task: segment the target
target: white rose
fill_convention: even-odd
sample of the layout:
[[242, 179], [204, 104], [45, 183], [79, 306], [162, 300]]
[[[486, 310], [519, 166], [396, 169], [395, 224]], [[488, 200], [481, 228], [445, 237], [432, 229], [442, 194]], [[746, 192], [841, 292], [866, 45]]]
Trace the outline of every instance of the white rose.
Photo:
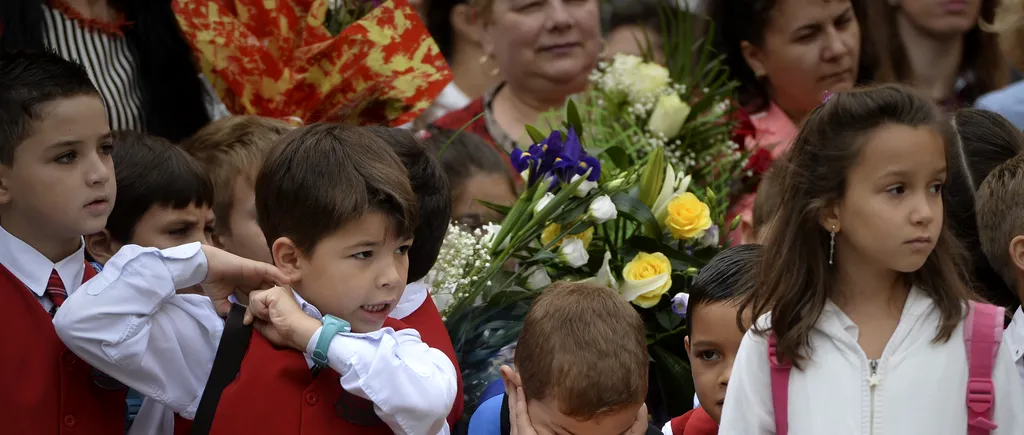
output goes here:
[[[493, 245], [494, 239], [502, 229], [502, 225], [498, 224], [489, 223], [483, 227], [484, 235], [482, 243], [489, 248]], [[507, 248], [508, 244], [508, 237], [506, 237], [502, 244], [497, 250], [503, 250]]]
[[634, 104], [647, 102], [651, 100], [668, 87], [671, 81], [669, 71], [663, 66], [653, 63], [642, 63], [634, 67], [629, 77], [628, 90], [630, 102]]
[[601, 224], [613, 219], [617, 219], [617, 208], [608, 195], [601, 195], [593, 200], [590, 204], [588, 208], [591, 220], [597, 224]]
[[618, 290], [619, 286], [610, 268], [609, 264], [611, 256], [610, 252], [605, 251], [603, 262], [595, 277], [589, 278], [580, 282], [584, 283], [598, 285]]
[[526, 282], [526, 288], [530, 290], [538, 290], [551, 284], [552, 282], [544, 267], [536, 266], [529, 275]]
[[677, 94], [669, 94], [660, 97], [648, 122], [647, 128], [650, 132], [664, 135], [665, 138], [673, 138], [678, 134], [685, 122], [691, 110], [690, 106], [681, 100]]
[[691, 181], [691, 176], [677, 177], [674, 168], [670, 165], [666, 165], [666, 174], [663, 185], [652, 209], [654, 215], [658, 222], [663, 222], [667, 214], [668, 203], [674, 198], [686, 192]]
[[[598, 183], [586, 180], [579, 184], [575, 193], [576, 196], [581, 198], [585, 197], [594, 189], [598, 187]], [[582, 177], [579, 175], [574, 175], [569, 183], [574, 183]]]
[[589, 255], [582, 240], [572, 237], [565, 237], [558, 254], [559, 260], [573, 268], [578, 268], [586, 264], [589, 260]]
[[534, 208], [534, 213], [541, 213], [552, 200], [554, 199], [555, 195], [549, 192], [544, 194], [544, 195], [538, 202]]

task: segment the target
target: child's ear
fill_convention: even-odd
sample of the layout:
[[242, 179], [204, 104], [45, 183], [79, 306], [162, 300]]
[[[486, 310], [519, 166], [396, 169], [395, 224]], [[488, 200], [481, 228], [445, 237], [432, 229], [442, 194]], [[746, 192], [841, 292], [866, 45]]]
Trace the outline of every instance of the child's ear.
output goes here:
[[688, 355], [691, 353], [691, 348], [689, 336], [688, 335], [684, 337], [684, 346], [686, 351]]
[[286, 237], [281, 237], [273, 242], [271, 249], [271, 253], [274, 265], [278, 267], [289, 279], [293, 284], [301, 281], [302, 271], [302, 253], [291, 239]]
[[1008, 248], [1009, 250], [1010, 259], [1016, 270], [1018, 277], [1024, 276], [1024, 235], [1018, 235], [1011, 240]]
[[8, 179], [11, 169], [5, 165], [0, 165], [0, 205], [7, 205], [10, 201], [10, 193], [8, 185]]
[[85, 236], [85, 246], [86, 250], [93, 259], [103, 266], [123, 245], [115, 240], [106, 229], [99, 232]]

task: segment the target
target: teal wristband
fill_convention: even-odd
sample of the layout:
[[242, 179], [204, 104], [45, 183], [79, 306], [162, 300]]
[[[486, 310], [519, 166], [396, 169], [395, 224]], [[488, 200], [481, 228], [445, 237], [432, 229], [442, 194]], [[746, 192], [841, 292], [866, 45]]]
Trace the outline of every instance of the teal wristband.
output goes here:
[[315, 365], [322, 368], [328, 365], [328, 350], [331, 342], [336, 334], [342, 333], [346, 333], [351, 331], [350, 323], [332, 315], [327, 315], [322, 319], [323, 325], [315, 349], [311, 357]]

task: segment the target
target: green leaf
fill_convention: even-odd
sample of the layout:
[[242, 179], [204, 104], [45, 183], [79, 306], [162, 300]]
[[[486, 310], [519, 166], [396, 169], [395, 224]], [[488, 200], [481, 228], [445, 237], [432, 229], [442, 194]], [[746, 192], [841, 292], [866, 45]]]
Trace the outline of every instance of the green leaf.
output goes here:
[[573, 127], [576, 133], [580, 138], [582, 143], [584, 134], [583, 125], [577, 106], [574, 100], [571, 97], [567, 102], [567, 121], [569, 125]]
[[671, 310], [660, 310], [662, 311], [657, 311], [656, 316], [659, 324], [666, 330], [672, 330], [679, 326], [683, 318]]
[[648, 346], [653, 362], [656, 381], [663, 396], [663, 402], [667, 407], [668, 415], [680, 415], [688, 411], [691, 407], [694, 388], [692, 375], [689, 364], [682, 357], [678, 356], [676, 352], [684, 353], [680, 350], [673, 352], [657, 344]]
[[648, 207], [653, 207], [664, 183], [666, 169], [665, 165], [664, 152], [663, 147], [658, 147], [648, 157], [647, 163], [644, 168], [641, 177], [639, 187], [639, 200]]
[[512, 207], [496, 204], [481, 200], [477, 200], [475, 201], [487, 208], [496, 212], [503, 216], [507, 216], [511, 211]]
[[535, 144], [543, 142], [547, 137], [547, 136], [540, 132], [538, 129], [531, 125], [526, 125], [525, 129], [527, 133], [531, 139]]
[[612, 201], [616, 206], [617, 211], [627, 215], [641, 224], [644, 228], [645, 232], [649, 237], [656, 238], [660, 236], [661, 232], [661, 227], [657, 221], [650, 208], [635, 198], [623, 192], [618, 192], [611, 197]]
[[617, 168], [621, 170], [625, 170], [629, 169], [631, 165], [629, 156], [625, 149], [622, 146], [614, 145], [592, 154], [598, 156], [602, 154], [606, 155]]

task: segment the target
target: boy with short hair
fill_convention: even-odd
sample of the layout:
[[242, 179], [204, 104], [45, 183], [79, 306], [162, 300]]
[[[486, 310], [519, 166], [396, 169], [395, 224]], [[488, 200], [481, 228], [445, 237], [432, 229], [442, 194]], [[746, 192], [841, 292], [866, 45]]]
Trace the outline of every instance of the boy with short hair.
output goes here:
[[[985, 179], [978, 190], [975, 206], [979, 237], [982, 249], [992, 266], [1011, 289], [1015, 289], [1019, 300], [1024, 301], [1024, 155], [1019, 155], [994, 169]], [[1010, 324], [1004, 332], [1003, 341], [1010, 348], [1023, 384], [1024, 382], [1024, 312], [1019, 306]]]
[[[249, 311], [260, 334], [253, 333], [238, 374], [220, 396], [210, 433], [351, 434], [400, 433], [431, 434], [448, 431], [445, 419], [455, 400], [457, 385], [455, 367], [445, 354], [424, 344], [419, 333], [387, 315], [394, 309], [405, 288], [411, 233], [416, 224], [416, 203], [404, 167], [385, 142], [365, 128], [318, 123], [287, 134], [266, 159], [255, 184], [258, 215], [275, 263], [293, 285], [292, 289], [279, 288], [251, 293]], [[188, 245], [163, 251], [126, 247], [108, 262], [121, 270], [117, 277], [89, 288], [79, 299], [72, 298], [54, 322], [64, 341], [115, 377], [191, 419], [196, 414], [225, 323], [212, 311], [183, 306], [173, 297], [174, 289], [194, 285], [207, 263], [197, 247]], [[224, 312], [228, 293], [207, 291], [219, 311]]]
[[[214, 181], [214, 211], [219, 221], [213, 239], [214, 245], [248, 258], [270, 262], [270, 251], [256, 218], [254, 186], [257, 172], [274, 142], [293, 127], [274, 119], [251, 116], [239, 116], [215, 121], [184, 144], [184, 148], [201, 162]], [[451, 210], [450, 189], [442, 166], [433, 155], [406, 130], [386, 127], [366, 127], [369, 131], [384, 141], [399, 158], [409, 174], [409, 180], [417, 199], [419, 222], [414, 233], [415, 244], [409, 249], [408, 286], [390, 316], [419, 331], [424, 342], [448, 355], [458, 373], [458, 364], [451, 341], [440, 315], [425, 285], [419, 282], [429, 271], [435, 262], [448, 227]], [[452, 428], [461, 419], [464, 401], [461, 376], [458, 376], [458, 396], [447, 420]]]
[[[85, 236], [86, 251], [101, 267], [124, 245], [130, 244], [164, 249], [192, 242], [208, 243], [215, 224], [211, 207], [213, 203], [213, 189], [209, 178], [195, 160], [181, 149], [164, 139], [132, 131], [119, 131], [112, 134], [113, 158], [118, 197], [102, 231]], [[151, 399], [143, 401], [135, 392], [129, 392], [130, 434], [149, 435], [172, 434], [177, 424], [181, 432], [191, 426], [191, 422], [177, 417], [158, 402]], [[202, 288], [192, 288], [187, 292], [202, 294]]]
[[0, 408], [0, 420], [6, 433], [59, 434], [74, 429], [75, 433], [102, 435], [124, 432], [125, 389], [121, 386], [96, 384], [94, 370], [63, 345], [54, 330], [50, 319], [70, 294], [75, 294], [83, 282], [97, 273], [86, 264], [82, 236], [102, 230], [115, 198], [115, 184], [108, 122], [101, 97], [83, 68], [50, 52], [0, 52], [0, 251], [0, 305], [5, 311], [0, 323], [0, 391], [4, 391], [4, 404]]
[[648, 385], [648, 357], [645, 330], [639, 314], [617, 292], [604, 287], [581, 283], [557, 282], [540, 294], [532, 304], [524, 320], [514, 359], [515, 369], [501, 367], [507, 393], [489, 399], [480, 405], [470, 422], [468, 435], [499, 435], [534, 430], [538, 433], [569, 433], [595, 435], [660, 434], [659, 430], [648, 423], [645, 401]]
[[278, 139], [293, 128], [285, 122], [270, 118], [246, 115], [228, 117], [212, 122], [182, 144], [182, 148], [199, 162], [209, 176], [214, 188], [214, 200], [212, 207], [218, 222], [211, 239], [215, 246], [244, 257], [269, 263], [271, 259], [265, 238], [257, 223], [254, 199], [254, 188], [256, 176], [268, 152]]

